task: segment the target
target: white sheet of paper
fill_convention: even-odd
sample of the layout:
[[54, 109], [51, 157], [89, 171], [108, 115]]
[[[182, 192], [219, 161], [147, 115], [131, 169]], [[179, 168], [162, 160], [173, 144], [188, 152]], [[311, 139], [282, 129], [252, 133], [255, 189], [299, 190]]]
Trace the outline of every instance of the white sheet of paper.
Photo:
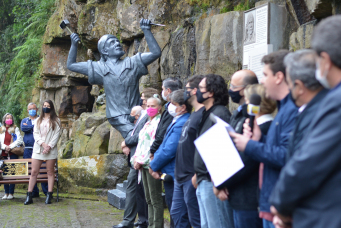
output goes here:
[[244, 165], [237, 150], [234, 145], [231, 138], [226, 130], [226, 122], [225, 122], [219, 118], [216, 124], [209, 129], [207, 131], [194, 141], [195, 145], [205, 164], [210, 174], [215, 186], [219, 186], [241, 169], [245, 166]]
[[220, 118], [215, 115], [211, 113], [210, 115], [214, 116], [214, 119], [215, 117], [217, 123], [222, 125], [225, 126], [228, 132], [232, 132], [235, 133], [235, 131], [232, 126], [227, 123]]

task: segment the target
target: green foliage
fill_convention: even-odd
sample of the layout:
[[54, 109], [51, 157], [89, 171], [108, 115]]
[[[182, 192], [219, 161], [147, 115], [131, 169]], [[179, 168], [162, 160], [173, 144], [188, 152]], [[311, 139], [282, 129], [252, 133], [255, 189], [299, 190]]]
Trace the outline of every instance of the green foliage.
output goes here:
[[248, 0], [246, 0], [243, 4], [242, 2], [237, 5], [234, 7], [234, 11], [246, 11], [252, 8]]
[[190, 5], [195, 7], [195, 11], [203, 10], [204, 12], [207, 11], [211, 4], [209, 0], [186, 0], [186, 2], [190, 4]]
[[220, 10], [220, 14], [227, 13], [225, 12], [230, 12], [231, 10], [227, 7], [226, 6], [221, 9]]
[[36, 80], [40, 74], [42, 58], [40, 54], [42, 47], [42, 38], [45, 31], [48, 20], [55, 9], [55, 0], [13, 0], [8, 2], [0, 11], [0, 21], [4, 21], [7, 23], [4, 28], [0, 30], [0, 41], [3, 45], [0, 49], [0, 79], [1, 83], [0, 90], [0, 94], [2, 98], [0, 101], [0, 115], [8, 112], [12, 113], [19, 124], [19, 120], [27, 115], [26, 106], [28, 102], [30, 102], [32, 90]]

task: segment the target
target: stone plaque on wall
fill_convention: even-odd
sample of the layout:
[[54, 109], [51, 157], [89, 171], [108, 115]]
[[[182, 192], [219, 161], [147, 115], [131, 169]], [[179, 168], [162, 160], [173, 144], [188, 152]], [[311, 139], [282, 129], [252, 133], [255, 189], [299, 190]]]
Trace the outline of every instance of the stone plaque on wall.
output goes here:
[[281, 6], [271, 3], [265, 4], [244, 12], [244, 17], [243, 60], [243, 69], [249, 69], [255, 72], [259, 80], [263, 77], [262, 68], [261, 60], [263, 56], [282, 48], [286, 48], [283, 42], [283, 36], [285, 29], [286, 21], [286, 12], [285, 7]]

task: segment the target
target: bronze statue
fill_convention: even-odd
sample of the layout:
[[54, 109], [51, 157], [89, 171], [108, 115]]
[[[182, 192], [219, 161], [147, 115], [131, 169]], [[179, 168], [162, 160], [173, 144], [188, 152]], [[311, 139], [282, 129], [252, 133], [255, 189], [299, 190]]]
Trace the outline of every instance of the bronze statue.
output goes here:
[[124, 139], [135, 126], [129, 120], [131, 108], [139, 104], [140, 97], [139, 90], [139, 79], [144, 75], [148, 74], [147, 66], [157, 59], [161, 56], [161, 50], [151, 31], [151, 21], [146, 19], [141, 19], [140, 26], [143, 32], [149, 48], [150, 52], [146, 53], [138, 53], [132, 57], [120, 58], [125, 54], [119, 40], [113, 35], [103, 35], [98, 42], [98, 51], [100, 52], [101, 58], [98, 62], [89, 60], [86, 62], [76, 62], [78, 41], [80, 40], [78, 35], [74, 33], [71, 36], [71, 46], [67, 62], [67, 68], [71, 71], [80, 73], [88, 76], [88, 80], [90, 84], [103, 85], [106, 95], [106, 113], [108, 120], [113, 127], [119, 131]]

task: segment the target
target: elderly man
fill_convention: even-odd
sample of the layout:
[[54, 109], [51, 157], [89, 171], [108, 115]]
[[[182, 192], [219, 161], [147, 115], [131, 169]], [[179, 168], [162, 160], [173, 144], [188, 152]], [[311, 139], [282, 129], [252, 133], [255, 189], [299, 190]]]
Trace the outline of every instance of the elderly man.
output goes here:
[[161, 56], [161, 50], [151, 32], [151, 28], [150, 21], [146, 19], [141, 19], [140, 24], [141, 28], [144, 33], [150, 52], [146, 53], [138, 53], [132, 57], [120, 58], [125, 54], [120, 43], [119, 39], [112, 35], [103, 35], [98, 42], [98, 50], [101, 56], [100, 61], [76, 62], [77, 48], [79, 37], [75, 33], [71, 35], [71, 46], [67, 62], [67, 68], [72, 71], [83, 74], [88, 76], [90, 84], [103, 85], [107, 99], [106, 113], [108, 120], [113, 127], [120, 132], [123, 138], [127, 137], [129, 132], [135, 127], [129, 120], [129, 115], [131, 108], [139, 104], [140, 100], [139, 89], [139, 79], [148, 73], [147, 66]]
[[[134, 124], [136, 124], [136, 122], [139, 118], [143, 109], [141, 106], [136, 106], [132, 108], [129, 118], [129, 121]], [[126, 155], [128, 155], [127, 153]]]
[[340, 164], [341, 158], [341, 124], [340, 120], [341, 114], [341, 48], [340, 44], [341, 36], [341, 15], [330, 17], [320, 22], [315, 29], [311, 40], [312, 48], [317, 52], [316, 79], [326, 88], [330, 88], [330, 91], [321, 102], [318, 109], [315, 113], [308, 130], [308, 134], [303, 141], [300, 149], [294, 153], [282, 171], [279, 179], [269, 200], [273, 206], [272, 211], [279, 215], [284, 222], [290, 222], [290, 216], [293, 220], [293, 227], [341, 227], [341, 217], [338, 215], [341, 210], [341, 199], [340, 195], [341, 189], [341, 168]]
[[[33, 146], [35, 141], [33, 135], [33, 129], [36, 122], [39, 116], [37, 114], [38, 109], [36, 104], [32, 102], [33, 103], [29, 103], [27, 107], [27, 111], [29, 116], [25, 118], [21, 121], [21, 129], [24, 133], [25, 134], [23, 138], [24, 144], [25, 144], [25, 148], [23, 156], [24, 159], [28, 158], [32, 158]], [[39, 190], [36, 183], [32, 193], [34, 198], [35, 197], [39, 197]], [[48, 191], [48, 184], [46, 183], [41, 183], [41, 186], [44, 193], [46, 195]]]
[[[146, 201], [142, 182], [138, 185], [138, 171], [131, 167], [130, 159], [135, 153], [136, 147], [138, 143], [139, 135], [140, 131], [148, 120], [148, 116], [141, 106], [135, 106], [132, 110], [130, 116], [130, 121], [134, 122], [135, 126], [133, 130], [126, 138], [121, 145], [123, 152], [127, 155], [128, 159], [128, 166], [130, 167], [130, 171], [127, 178], [128, 182], [127, 184], [126, 195], [125, 208], [123, 220], [120, 224], [114, 226], [114, 228], [123, 228], [125, 227], [132, 228], [137, 214], [139, 218], [137, 223], [135, 225], [141, 228], [146, 228], [148, 225], [148, 209]], [[146, 88], [142, 91], [144, 100], [146, 100], [151, 97], [155, 94], [158, 94], [158, 90], [151, 88]]]

